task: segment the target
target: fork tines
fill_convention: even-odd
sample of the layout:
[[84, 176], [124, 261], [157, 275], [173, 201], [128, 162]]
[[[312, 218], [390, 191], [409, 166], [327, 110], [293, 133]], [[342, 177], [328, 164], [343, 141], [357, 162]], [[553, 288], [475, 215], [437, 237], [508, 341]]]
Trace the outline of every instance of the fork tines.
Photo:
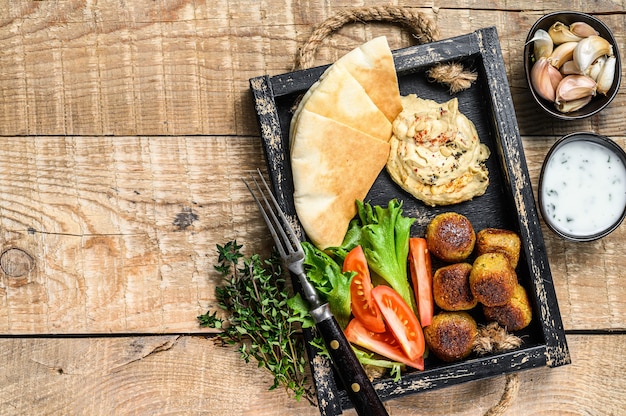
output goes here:
[[246, 180], [242, 179], [257, 204], [274, 240], [280, 255], [284, 257], [293, 252], [301, 250], [300, 246], [300, 242], [297, 236], [277, 202], [261, 172], [257, 169], [258, 174], [262, 182], [263, 186], [260, 185], [258, 180], [251, 173], [251, 178], [255, 185], [256, 191], [250, 186]]

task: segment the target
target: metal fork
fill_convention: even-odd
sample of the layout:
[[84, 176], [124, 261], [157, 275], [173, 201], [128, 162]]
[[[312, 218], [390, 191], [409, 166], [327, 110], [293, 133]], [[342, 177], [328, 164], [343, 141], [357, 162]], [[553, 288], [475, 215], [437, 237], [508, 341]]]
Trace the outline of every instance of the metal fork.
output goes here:
[[309, 312], [316, 323], [316, 327], [322, 336], [337, 372], [355, 409], [359, 415], [383, 416], [388, 414], [385, 408], [335, 318], [329, 308], [327, 303], [322, 302], [317, 292], [306, 276], [304, 268], [304, 253], [300, 240], [282, 211], [261, 172], [257, 169], [263, 187], [255, 177], [251, 176], [255, 186], [250, 186], [244, 179], [243, 181], [257, 204], [274, 240], [277, 250], [290, 271], [296, 275], [302, 287], [303, 294], [309, 305]]

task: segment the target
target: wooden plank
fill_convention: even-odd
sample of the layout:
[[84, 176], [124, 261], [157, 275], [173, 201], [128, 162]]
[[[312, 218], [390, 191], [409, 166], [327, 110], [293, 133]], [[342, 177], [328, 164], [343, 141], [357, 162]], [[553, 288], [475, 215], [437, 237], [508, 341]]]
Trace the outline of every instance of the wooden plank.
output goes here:
[[[40, 338], [0, 339], [0, 407], [3, 414], [160, 414], [178, 413], [193, 415], [282, 415], [286, 414], [319, 415], [319, 410], [303, 401], [298, 402], [281, 389], [267, 391], [273, 380], [269, 374], [252, 363], [246, 365], [231, 348], [218, 346], [209, 338], [184, 336], [157, 336], [153, 337], [133, 337], [44, 339]], [[621, 355], [626, 345], [626, 335], [568, 335], [573, 364], [555, 369], [542, 368], [519, 372], [519, 387], [506, 414], [512, 416], [535, 414], [622, 414], [626, 410], [621, 393], [626, 389], [626, 361], [612, 359]], [[499, 401], [505, 386], [505, 378], [500, 376], [489, 379], [399, 398], [385, 402], [390, 414], [469, 415], [483, 414]]]
[[[0, 76], [0, 135], [208, 135], [255, 135], [258, 131], [248, 87], [248, 79], [265, 74], [274, 75], [292, 70], [298, 50], [308, 38], [313, 26], [343, 9], [354, 6], [353, 2], [342, 0], [329, 5], [308, 5], [306, 15], [286, 0], [271, 0], [250, 8], [247, 2], [162, 0], [157, 2], [127, 2], [126, 7], [118, 7], [117, 1], [88, 2], [69, 0], [40, 2], [20, 1], [0, 6], [0, 36], [2, 61], [6, 63]], [[566, 123], [558, 122], [540, 113], [531, 101], [521, 63], [524, 39], [531, 25], [545, 10], [543, 3], [491, 1], [487, 6], [468, 0], [459, 0], [440, 8], [426, 3], [419, 9], [408, 3], [403, 6], [421, 11], [436, 22], [443, 38], [465, 34], [484, 27], [497, 25], [522, 135], [561, 134], [573, 130], [600, 129], [607, 134], [620, 134], [620, 108], [626, 103], [626, 97], [620, 94], [611, 106], [600, 115], [587, 120]], [[323, 44], [314, 64], [326, 64], [366, 40], [384, 33], [394, 49], [411, 45], [413, 41], [400, 27], [386, 24], [353, 24], [340, 30]], [[594, 3], [594, 10], [615, 32], [620, 46], [626, 39], [621, 29], [626, 22], [621, 2]], [[572, 3], [561, 1], [550, 4], [556, 10], [573, 8]]]
[[[215, 275], [212, 266], [216, 261], [215, 245], [246, 235], [256, 250], [265, 250], [269, 237], [240, 178], [248, 172], [264, 166], [258, 138], [196, 137], [141, 138], [135, 137], [35, 137], [6, 139], [0, 150], [0, 252], [13, 249], [8, 254], [25, 254], [17, 257], [4, 256], [3, 270], [0, 274], [0, 333], [23, 334], [46, 333], [192, 332], [198, 330], [196, 319], [214, 300]], [[24, 274], [13, 270], [22, 258], [33, 263]]]
[[[157, 332], [186, 332], [198, 330], [195, 317], [214, 303], [215, 272], [211, 269], [216, 260], [215, 246], [236, 238], [251, 252], [265, 252], [269, 242], [263, 223], [239, 179], [245, 172], [258, 168], [266, 170], [260, 140], [254, 137], [39, 137], [5, 138], [0, 153], [0, 252], [11, 249], [23, 250], [35, 266], [24, 275], [0, 270], [0, 333], [9, 334]], [[626, 329], [626, 290], [623, 284], [626, 259], [621, 254], [621, 243], [626, 237], [626, 223], [608, 237], [593, 243], [563, 242], [542, 225], [548, 256], [565, 329]], [[554, 138], [524, 138], [523, 143], [535, 196], [541, 162]], [[626, 138], [620, 137], [617, 142], [626, 148]]]

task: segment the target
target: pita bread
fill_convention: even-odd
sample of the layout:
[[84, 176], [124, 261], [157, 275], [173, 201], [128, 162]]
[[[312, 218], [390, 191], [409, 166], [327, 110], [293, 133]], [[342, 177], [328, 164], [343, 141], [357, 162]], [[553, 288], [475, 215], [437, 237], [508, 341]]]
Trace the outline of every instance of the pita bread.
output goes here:
[[[372, 105], [379, 109], [391, 124], [402, 110], [402, 106], [393, 58], [385, 36], [380, 36], [349, 52], [328, 68], [304, 95], [294, 113], [290, 127], [290, 137], [294, 137], [293, 131], [297, 123], [300, 110], [304, 108], [335, 119], [356, 129], [367, 133], [386, 141], [391, 138], [391, 131], [389, 126], [372, 107]], [[348, 101], [349, 96], [352, 100], [345, 109], [341, 102], [333, 101], [333, 98], [347, 93], [342, 102]], [[328, 112], [339, 109], [344, 111], [350, 110], [351, 115], [341, 114], [333, 115]], [[314, 95], [314, 102], [308, 104], [310, 97]], [[328, 109], [317, 112], [320, 107]], [[343, 90], [334, 90], [339, 85]], [[318, 93], [324, 97], [317, 97]], [[356, 86], [355, 81], [360, 87]], [[372, 115], [371, 119], [368, 113]]]
[[293, 147], [291, 158], [294, 186], [294, 202], [299, 219], [310, 240], [321, 249], [341, 245], [350, 221], [356, 214], [356, 200], [363, 200], [380, 172], [385, 166], [389, 152], [389, 144], [331, 119], [303, 109], [300, 115], [299, 126], [296, 133], [295, 142], [301, 144]]
[[291, 165], [294, 184], [294, 201], [297, 214], [308, 238], [321, 249], [341, 244], [350, 221], [356, 214], [356, 200], [363, 200], [380, 172], [386, 165], [390, 147], [388, 143], [392, 134], [392, 122], [402, 109], [393, 59], [385, 37], [377, 38], [346, 54], [324, 72], [320, 78], [305, 94], [296, 109], [290, 125], [290, 147]]
[[[336, 121], [385, 141], [391, 139], [392, 129], [392, 124], [385, 115], [374, 103], [363, 88], [348, 71], [341, 67], [333, 65], [324, 73], [322, 78], [308, 90], [300, 104], [300, 110], [305, 109]], [[299, 110], [294, 116], [294, 128], [298, 124]]]
[[402, 110], [398, 82], [393, 59], [386, 38], [381, 36], [353, 50], [338, 60], [335, 65], [345, 68], [361, 85], [377, 107], [382, 111], [391, 123]]

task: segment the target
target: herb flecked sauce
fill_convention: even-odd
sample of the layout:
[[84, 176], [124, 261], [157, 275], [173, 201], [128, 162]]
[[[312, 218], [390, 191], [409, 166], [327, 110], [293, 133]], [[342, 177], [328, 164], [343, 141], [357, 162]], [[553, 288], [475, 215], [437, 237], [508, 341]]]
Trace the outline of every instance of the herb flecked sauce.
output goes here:
[[593, 142], [581, 141], [573, 141], [560, 146], [550, 157], [544, 171], [542, 191], [542, 204], [554, 228], [562, 232], [575, 236], [585, 236], [601, 232], [612, 226], [622, 215], [626, 206], [626, 168], [620, 158], [613, 151]]

